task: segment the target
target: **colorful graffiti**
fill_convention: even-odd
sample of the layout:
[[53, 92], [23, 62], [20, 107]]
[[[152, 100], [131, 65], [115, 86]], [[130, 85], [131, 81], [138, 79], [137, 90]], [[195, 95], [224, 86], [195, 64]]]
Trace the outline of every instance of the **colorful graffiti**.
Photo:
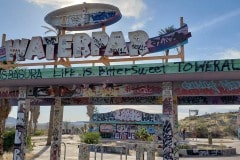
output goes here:
[[150, 64], [121, 65], [107, 66], [82, 67], [66, 68], [56, 68], [34, 69], [22, 69], [4, 70], [0, 70], [0, 80], [19, 80], [30, 79], [28, 80], [44, 79], [55, 78], [53, 79], [70, 78], [102, 77], [123, 76], [135, 75], [133, 76], [142, 75], [152, 75], [154, 74], [161, 75], [177, 73], [185, 74], [190, 73], [198, 73], [229, 72], [240, 71], [240, 59], [232, 59], [230, 60], [218, 60], [206, 61], [184, 62], [158, 63]]
[[50, 160], [58, 160], [60, 159], [61, 151], [61, 144], [62, 128], [63, 110], [63, 106], [61, 104], [61, 100], [58, 96], [58, 98], [55, 98], [54, 112], [53, 117], [53, 127], [52, 138], [52, 142], [50, 152]]
[[240, 91], [240, 81], [238, 80], [221, 80], [219, 81], [190, 81], [180, 82], [174, 83], [174, 95], [181, 96], [195, 95], [199, 96], [203, 95], [207, 96], [206, 95], [214, 96], [212, 95], [238, 95]]
[[163, 103], [163, 113], [164, 117], [163, 134], [163, 160], [175, 160], [179, 159], [179, 155], [178, 150], [179, 150], [177, 142], [178, 142], [178, 132], [177, 107], [177, 103], [176, 98], [173, 97], [173, 92], [172, 94], [173, 87], [173, 83], [171, 82], [163, 82], [162, 85], [163, 91], [162, 95]]
[[149, 134], [154, 135], [157, 137], [156, 141], [161, 139], [161, 127], [163, 123], [162, 115], [160, 114], [155, 114], [147, 113], [132, 109], [121, 109], [115, 111], [104, 113], [99, 113], [93, 114], [93, 123], [99, 125], [99, 131], [102, 133], [110, 133], [111, 135], [112, 136], [108, 138], [121, 139], [135, 139], [135, 133], [142, 127], [146, 129]]
[[178, 104], [181, 105], [211, 105], [216, 104], [214, 105], [231, 104], [240, 104], [240, 96], [190, 96], [186, 97], [178, 97]]
[[19, 94], [19, 92], [18, 88], [14, 87], [11, 88], [7, 87], [0, 87], [0, 97], [3, 98], [17, 98]]
[[132, 109], [128, 108], [126, 109], [120, 109], [115, 111], [104, 113], [97, 113], [93, 114], [93, 121], [94, 123], [103, 122], [110, 122], [114, 123], [119, 122], [139, 122], [143, 124], [150, 123], [154, 123], [159, 124], [163, 123], [162, 120], [162, 115], [160, 114], [155, 114], [147, 113]]
[[[146, 97], [92, 97], [72, 98], [62, 98], [62, 104], [65, 105], [90, 105], [88, 104], [97, 105], [151, 105], [162, 104], [161, 97], [152, 96], [148, 96]], [[54, 98], [49, 98], [43, 97], [41, 98], [35, 99], [31, 98], [31, 105], [35, 105], [48, 106], [54, 104]], [[15, 99], [10, 100], [12, 106], [17, 105], [17, 100]]]
[[17, 120], [16, 123], [16, 129], [14, 143], [14, 147], [13, 160], [24, 160], [25, 158], [26, 143], [27, 125], [28, 117], [26, 116], [27, 114], [27, 107], [25, 106], [30, 104], [26, 104], [26, 89], [25, 87], [21, 87], [22, 88], [19, 88], [18, 106]]
[[110, 83], [112, 84], [83, 84], [79, 85], [63, 86], [50, 86], [42, 87], [44, 86], [36, 87], [29, 87], [28, 90], [28, 96], [31, 97], [47, 97], [51, 98], [52, 97], [59, 96], [64, 98], [95, 97], [116, 97], [147, 96], [161, 95], [161, 83], [143, 84], [114, 84]]

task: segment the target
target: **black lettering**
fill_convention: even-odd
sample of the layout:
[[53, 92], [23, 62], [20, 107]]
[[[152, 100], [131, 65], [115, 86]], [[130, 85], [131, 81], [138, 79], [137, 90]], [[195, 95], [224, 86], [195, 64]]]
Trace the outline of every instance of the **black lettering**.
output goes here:
[[138, 72], [140, 75], [144, 74], [144, 76], [147, 72], [148, 71], [144, 68], [140, 68], [139, 67]]
[[234, 70], [240, 70], [240, 68], [239, 68], [236, 66], [235, 65], [234, 60], [231, 60], [232, 68]]
[[220, 71], [220, 66], [219, 68], [220, 61], [218, 60], [214, 60], [214, 72], [219, 71]]
[[84, 68], [83, 71], [83, 76], [90, 76], [92, 73], [91, 68]]
[[124, 71], [125, 75], [128, 75], [128, 72], [132, 70], [131, 68], [124, 68]]
[[106, 75], [106, 71], [103, 67], [99, 66], [99, 76], [104, 75]]
[[37, 69], [37, 73], [36, 78], [42, 78], [42, 74], [40, 69]]
[[31, 69], [29, 70], [30, 78], [31, 79], [36, 79], [36, 75], [37, 73], [35, 69]]
[[194, 66], [190, 63], [186, 63], [185, 65], [184, 63], [183, 71], [188, 72], [186, 71], [190, 71], [193, 67]]
[[211, 69], [212, 64], [211, 66], [212, 61], [207, 61], [205, 65], [205, 72], [212, 71], [212, 67]]
[[13, 72], [14, 71], [10, 70], [8, 72], [8, 79], [13, 79]]
[[202, 73], [204, 71], [204, 67], [206, 62], [205, 61], [201, 64], [198, 64], [197, 60], [195, 63], [195, 72], [198, 72], [200, 69]]
[[137, 72], [137, 66], [132, 66], [132, 72], [133, 70], [132, 74], [137, 74], [138, 70]]
[[174, 64], [178, 64], [178, 72], [182, 72], [182, 64], [184, 64], [184, 62], [174, 62]]
[[19, 77], [20, 79], [24, 79], [25, 75], [25, 74], [24, 70], [20, 69], [19, 72]]
[[4, 79], [7, 79], [7, 71], [6, 70], [2, 70], [2, 77], [0, 78]]
[[155, 67], [149, 67], [149, 73], [156, 73], [156, 71]]
[[53, 78], [54, 76], [54, 78], [58, 77], [62, 77], [61, 74], [60, 75], [57, 71], [57, 68], [54, 68]]
[[[220, 71], [230, 71], [231, 69], [229, 63], [228, 59], [227, 61], [226, 59], [223, 64], [221, 69], [223, 69]], [[224, 69], [227, 68], [227, 70]]]
[[123, 75], [123, 69], [121, 68], [117, 69], [116, 68], [116, 73], [119, 75]]

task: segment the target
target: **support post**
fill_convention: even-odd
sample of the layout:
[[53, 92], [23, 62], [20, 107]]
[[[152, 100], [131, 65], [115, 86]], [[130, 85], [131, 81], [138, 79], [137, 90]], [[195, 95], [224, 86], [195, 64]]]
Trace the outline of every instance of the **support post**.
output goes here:
[[174, 100], [172, 92], [172, 82], [163, 82], [162, 86], [163, 90], [162, 94], [163, 100], [163, 112], [162, 112], [164, 116], [163, 135], [163, 160], [178, 160], [179, 158], [178, 148], [177, 144], [178, 140], [177, 133], [177, 109], [176, 100]]
[[61, 104], [61, 99], [60, 97], [56, 97], [55, 100], [54, 110], [53, 119], [53, 132], [52, 137], [53, 143], [52, 141], [50, 152], [50, 160], [60, 160], [61, 152], [61, 142], [62, 130], [63, 112], [63, 106]]
[[[181, 61], [184, 62], [185, 58], [184, 51], [184, 45], [181, 45], [180, 48]], [[180, 17], [180, 26], [181, 28], [184, 24], [183, 17]]]
[[238, 128], [238, 138], [240, 141], [240, 106], [239, 109], [237, 119], [237, 123], [238, 125], [237, 124]]
[[89, 160], [90, 158], [90, 150], [88, 144], [85, 144], [83, 143], [78, 146], [79, 149], [78, 160]]
[[142, 145], [140, 144], [135, 144], [137, 145], [136, 148], [136, 160], [144, 160], [144, 149]]
[[51, 144], [52, 138], [53, 124], [53, 117], [54, 109], [54, 105], [51, 106], [50, 115], [49, 121], [48, 132], [48, 136], [46, 146], [50, 146]]
[[25, 158], [26, 143], [27, 127], [27, 122], [28, 118], [27, 115], [26, 98], [26, 87], [19, 87], [18, 105], [18, 109], [16, 125], [15, 139], [14, 142], [13, 160], [24, 160]]
[[150, 144], [147, 150], [147, 160], [155, 160], [155, 156], [156, 146], [153, 142], [153, 144]]

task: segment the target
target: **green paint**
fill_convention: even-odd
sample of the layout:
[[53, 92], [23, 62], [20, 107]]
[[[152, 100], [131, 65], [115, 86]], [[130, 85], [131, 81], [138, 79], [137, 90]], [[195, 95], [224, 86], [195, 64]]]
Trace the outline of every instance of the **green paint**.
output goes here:
[[35, 79], [56, 78], [60, 78], [83, 77], [91, 77], [106, 76], [110, 77], [115, 76], [141, 75], [162, 74], [166, 74], [179, 73], [183, 74], [188, 73], [219, 72], [227, 72], [236, 71], [240, 70], [240, 59], [234, 59], [232, 60], [222, 60], [200, 61], [185, 62], [161, 63], [148, 64], [126, 65], [100, 66], [90, 67], [61, 68], [33, 69], [26, 69], [4, 70], [0, 70], [0, 80], [5, 80], [28, 79]]

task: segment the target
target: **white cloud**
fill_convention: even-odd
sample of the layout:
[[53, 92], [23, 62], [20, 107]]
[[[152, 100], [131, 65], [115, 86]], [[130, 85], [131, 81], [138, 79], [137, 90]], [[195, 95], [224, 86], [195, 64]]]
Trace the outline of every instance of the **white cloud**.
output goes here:
[[152, 20], [151, 16], [150, 18], [145, 19], [142, 21], [140, 21], [134, 24], [134, 26], [133, 24], [131, 28], [133, 31], [138, 30], [143, 28], [146, 24], [147, 23]]
[[228, 13], [221, 15], [211, 20], [207, 20], [207, 22], [204, 22], [199, 25], [199, 24], [196, 26], [191, 28], [191, 32], [196, 32], [201, 30], [205, 28], [213, 26], [219, 23], [229, 19], [236, 16], [240, 15], [240, 9], [239, 9], [232, 11]]
[[238, 50], [232, 49], [228, 49], [223, 52], [216, 54], [220, 57], [222, 58], [220, 59], [239, 59], [240, 57], [240, 51]]
[[133, 30], [137, 30], [143, 28], [145, 24], [144, 22], [137, 22], [139, 23], [135, 23], [131, 28]]
[[42, 7], [47, 6], [52, 6], [55, 8], [59, 8], [68, 6], [76, 4], [82, 4], [83, 2], [92, 3], [104, 3], [111, 4], [118, 7], [120, 10], [123, 16], [129, 17], [133, 17], [137, 18], [141, 16], [142, 12], [143, 14], [146, 7], [146, 6], [143, 0], [132, 0], [125, 2], [127, 1], [121, 0], [26, 0], [26, 1], [42, 6]]

